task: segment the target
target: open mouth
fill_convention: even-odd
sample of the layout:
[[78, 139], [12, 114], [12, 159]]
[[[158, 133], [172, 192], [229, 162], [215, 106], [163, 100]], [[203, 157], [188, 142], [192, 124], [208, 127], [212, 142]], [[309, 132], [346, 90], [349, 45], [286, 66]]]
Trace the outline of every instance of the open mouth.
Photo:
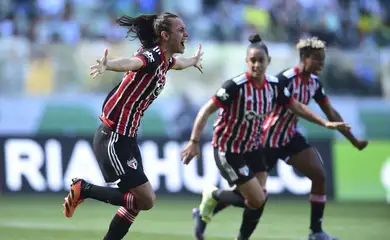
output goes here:
[[181, 43], [182, 46], [185, 47], [185, 44], [186, 40], [182, 40]]

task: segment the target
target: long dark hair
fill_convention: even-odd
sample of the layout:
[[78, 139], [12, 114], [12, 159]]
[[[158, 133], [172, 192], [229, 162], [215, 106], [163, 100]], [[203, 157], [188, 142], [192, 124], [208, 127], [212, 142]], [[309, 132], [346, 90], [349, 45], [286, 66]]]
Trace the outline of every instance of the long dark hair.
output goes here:
[[124, 15], [116, 20], [116, 23], [120, 26], [128, 28], [128, 33], [127, 37], [131, 38], [131, 40], [138, 38], [144, 48], [151, 48], [156, 44], [160, 43], [161, 39], [161, 32], [165, 31], [169, 33], [170, 32], [171, 24], [170, 18], [179, 18], [178, 16], [172, 13], [166, 12], [159, 15], [155, 14], [145, 15], [141, 15], [136, 17], [132, 17]]

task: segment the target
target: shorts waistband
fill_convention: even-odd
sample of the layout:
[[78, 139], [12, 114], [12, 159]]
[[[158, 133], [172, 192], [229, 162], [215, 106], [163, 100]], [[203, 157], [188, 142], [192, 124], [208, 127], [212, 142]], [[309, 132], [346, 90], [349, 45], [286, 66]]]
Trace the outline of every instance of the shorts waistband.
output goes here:
[[116, 133], [119, 137], [121, 139], [132, 142], [137, 142], [137, 138], [135, 137], [126, 136], [118, 133], [113, 130], [112, 129], [112, 128], [108, 126], [103, 122], [100, 127], [101, 127], [101, 129], [107, 132], [112, 133], [112, 132]]

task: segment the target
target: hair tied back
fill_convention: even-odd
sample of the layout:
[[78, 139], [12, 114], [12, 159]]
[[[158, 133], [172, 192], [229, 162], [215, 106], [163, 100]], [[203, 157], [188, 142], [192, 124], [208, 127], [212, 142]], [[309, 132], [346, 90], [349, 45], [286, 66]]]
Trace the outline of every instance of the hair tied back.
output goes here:
[[258, 33], [250, 35], [248, 39], [250, 43], [253, 43], [251, 44], [262, 42], [262, 39]]

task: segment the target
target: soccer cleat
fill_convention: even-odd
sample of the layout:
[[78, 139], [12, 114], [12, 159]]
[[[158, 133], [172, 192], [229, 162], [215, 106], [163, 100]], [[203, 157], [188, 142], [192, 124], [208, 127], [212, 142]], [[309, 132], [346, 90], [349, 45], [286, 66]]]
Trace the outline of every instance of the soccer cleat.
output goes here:
[[83, 186], [84, 188], [86, 182], [82, 179], [77, 178], [73, 178], [72, 181], [71, 188], [68, 195], [64, 198], [65, 202], [63, 205], [64, 209], [63, 213], [66, 218], [70, 218], [73, 216], [74, 212], [78, 205], [82, 203], [84, 200], [82, 196], [83, 194]]
[[323, 232], [319, 232], [317, 233], [310, 233], [308, 239], [309, 240], [339, 240], [339, 239], [327, 234], [328, 233]]
[[192, 215], [194, 222], [194, 235], [196, 240], [204, 240], [204, 234], [207, 224], [206, 222], [202, 220], [202, 218], [200, 214], [199, 208], [196, 208], [192, 209]]
[[212, 193], [219, 188], [214, 187], [205, 188], [203, 191], [202, 195], [202, 199], [201, 203], [199, 207], [199, 212], [204, 222], [208, 223], [210, 222], [213, 215], [213, 211], [217, 204], [217, 201], [213, 198]]

